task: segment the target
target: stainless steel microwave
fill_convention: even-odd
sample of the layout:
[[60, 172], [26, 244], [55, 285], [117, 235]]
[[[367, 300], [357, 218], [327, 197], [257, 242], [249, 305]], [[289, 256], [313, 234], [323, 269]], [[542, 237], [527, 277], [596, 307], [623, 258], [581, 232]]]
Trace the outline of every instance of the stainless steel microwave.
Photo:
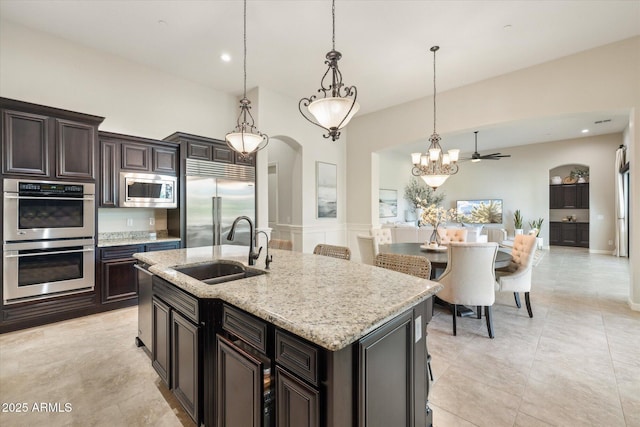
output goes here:
[[172, 176], [136, 173], [120, 172], [120, 190], [119, 207], [141, 207], [164, 208], [177, 208], [177, 178]]

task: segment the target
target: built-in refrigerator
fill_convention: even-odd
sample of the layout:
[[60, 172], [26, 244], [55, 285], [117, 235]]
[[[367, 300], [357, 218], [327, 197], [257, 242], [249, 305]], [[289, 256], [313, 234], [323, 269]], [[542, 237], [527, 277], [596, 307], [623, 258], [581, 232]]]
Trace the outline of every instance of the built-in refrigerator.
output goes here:
[[250, 245], [250, 232], [248, 223], [244, 220], [238, 223], [233, 241], [227, 241], [227, 236], [234, 220], [239, 216], [247, 216], [255, 223], [255, 169], [249, 166], [237, 165], [187, 159], [185, 194], [186, 224], [185, 243], [187, 247], [197, 247], [224, 244]]

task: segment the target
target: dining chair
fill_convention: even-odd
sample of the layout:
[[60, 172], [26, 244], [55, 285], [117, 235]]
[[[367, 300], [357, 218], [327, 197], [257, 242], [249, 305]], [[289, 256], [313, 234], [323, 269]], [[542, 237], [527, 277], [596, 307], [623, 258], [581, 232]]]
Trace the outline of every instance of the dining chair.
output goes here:
[[489, 338], [494, 338], [491, 309], [495, 301], [495, 294], [496, 282], [494, 270], [494, 265], [498, 249], [498, 244], [494, 242], [480, 243], [465, 243], [451, 242], [448, 246], [448, 264], [441, 276], [436, 280], [445, 287], [436, 295], [442, 300], [452, 305], [453, 335], [457, 335], [456, 319], [459, 305], [477, 306], [477, 319], [481, 318], [482, 306], [484, 310]]
[[[381, 253], [375, 256], [375, 266], [388, 269], [407, 274], [426, 279], [430, 279], [431, 269], [431, 264], [429, 260], [423, 256], [387, 253]], [[431, 356], [427, 350], [427, 365], [431, 381], [433, 381], [433, 375], [431, 365]]]
[[319, 244], [315, 246], [313, 253], [319, 255], [348, 260], [350, 260], [351, 256], [351, 252], [348, 247], [340, 246], [325, 244]]
[[390, 244], [393, 243], [392, 234], [390, 228], [374, 228], [370, 230], [370, 234], [376, 239], [378, 245]]
[[293, 246], [291, 240], [276, 239], [272, 239], [270, 240], [269, 241], [269, 248], [276, 249], [288, 250], [291, 251]]
[[366, 264], [370, 265], [374, 265], [375, 261], [375, 257], [378, 252], [378, 246], [376, 241], [373, 236], [359, 235], [357, 237], [360, 255], [361, 261]]
[[466, 242], [467, 238], [468, 230], [463, 228], [438, 228], [438, 234], [441, 240], [441, 245], [446, 245], [452, 242]]
[[510, 265], [504, 268], [496, 270], [497, 282], [497, 287], [498, 291], [513, 292], [517, 308], [521, 308], [519, 292], [524, 292], [527, 309], [530, 318], [534, 317], [533, 316], [530, 299], [530, 293], [532, 278], [532, 270], [534, 263], [537, 244], [537, 240], [535, 235], [516, 235], [513, 244], [513, 248], [511, 252], [512, 258]]

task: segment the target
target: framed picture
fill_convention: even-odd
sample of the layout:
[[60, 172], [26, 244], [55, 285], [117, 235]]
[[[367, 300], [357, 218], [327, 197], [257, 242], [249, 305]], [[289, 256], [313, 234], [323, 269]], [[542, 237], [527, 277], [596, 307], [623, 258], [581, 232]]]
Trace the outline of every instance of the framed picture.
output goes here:
[[502, 199], [485, 199], [483, 200], [458, 200], [456, 204], [456, 208], [459, 222], [471, 224], [501, 224], [503, 220], [502, 207]]
[[317, 218], [337, 218], [337, 166], [333, 164], [321, 162], [317, 161], [316, 164], [316, 184], [317, 206]]
[[379, 218], [397, 217], [397, 205], [398, 201], [397, 196], [397, 190], [385, 189], [379, 189]]

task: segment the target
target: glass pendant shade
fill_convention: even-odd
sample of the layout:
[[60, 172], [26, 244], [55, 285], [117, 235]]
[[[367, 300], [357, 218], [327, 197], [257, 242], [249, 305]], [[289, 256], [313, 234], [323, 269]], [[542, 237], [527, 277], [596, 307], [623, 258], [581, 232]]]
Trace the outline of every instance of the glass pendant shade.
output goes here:
[[329, 129], [341, 129], [348, 124], [351, 119], [358, 111], [360, 107], [359, 104], [352, 99], [336, 97], [329, 97], [316, 100], [310, 103], [307, 108], [317, 121], [323, 127]]
[[245, 153], [243, 154], [251, 153], [257, 150], [263, 140], [263, 137], [259, 135], [251, 133], [237, 132], [233, 132], [226, 135], [226, 139], [233, 150], [239, 153]]
[[435, 189], [436, 188], [440, 187], [447, 179], [450, 175], [421, 175], [421, 177], [428, 186]]

